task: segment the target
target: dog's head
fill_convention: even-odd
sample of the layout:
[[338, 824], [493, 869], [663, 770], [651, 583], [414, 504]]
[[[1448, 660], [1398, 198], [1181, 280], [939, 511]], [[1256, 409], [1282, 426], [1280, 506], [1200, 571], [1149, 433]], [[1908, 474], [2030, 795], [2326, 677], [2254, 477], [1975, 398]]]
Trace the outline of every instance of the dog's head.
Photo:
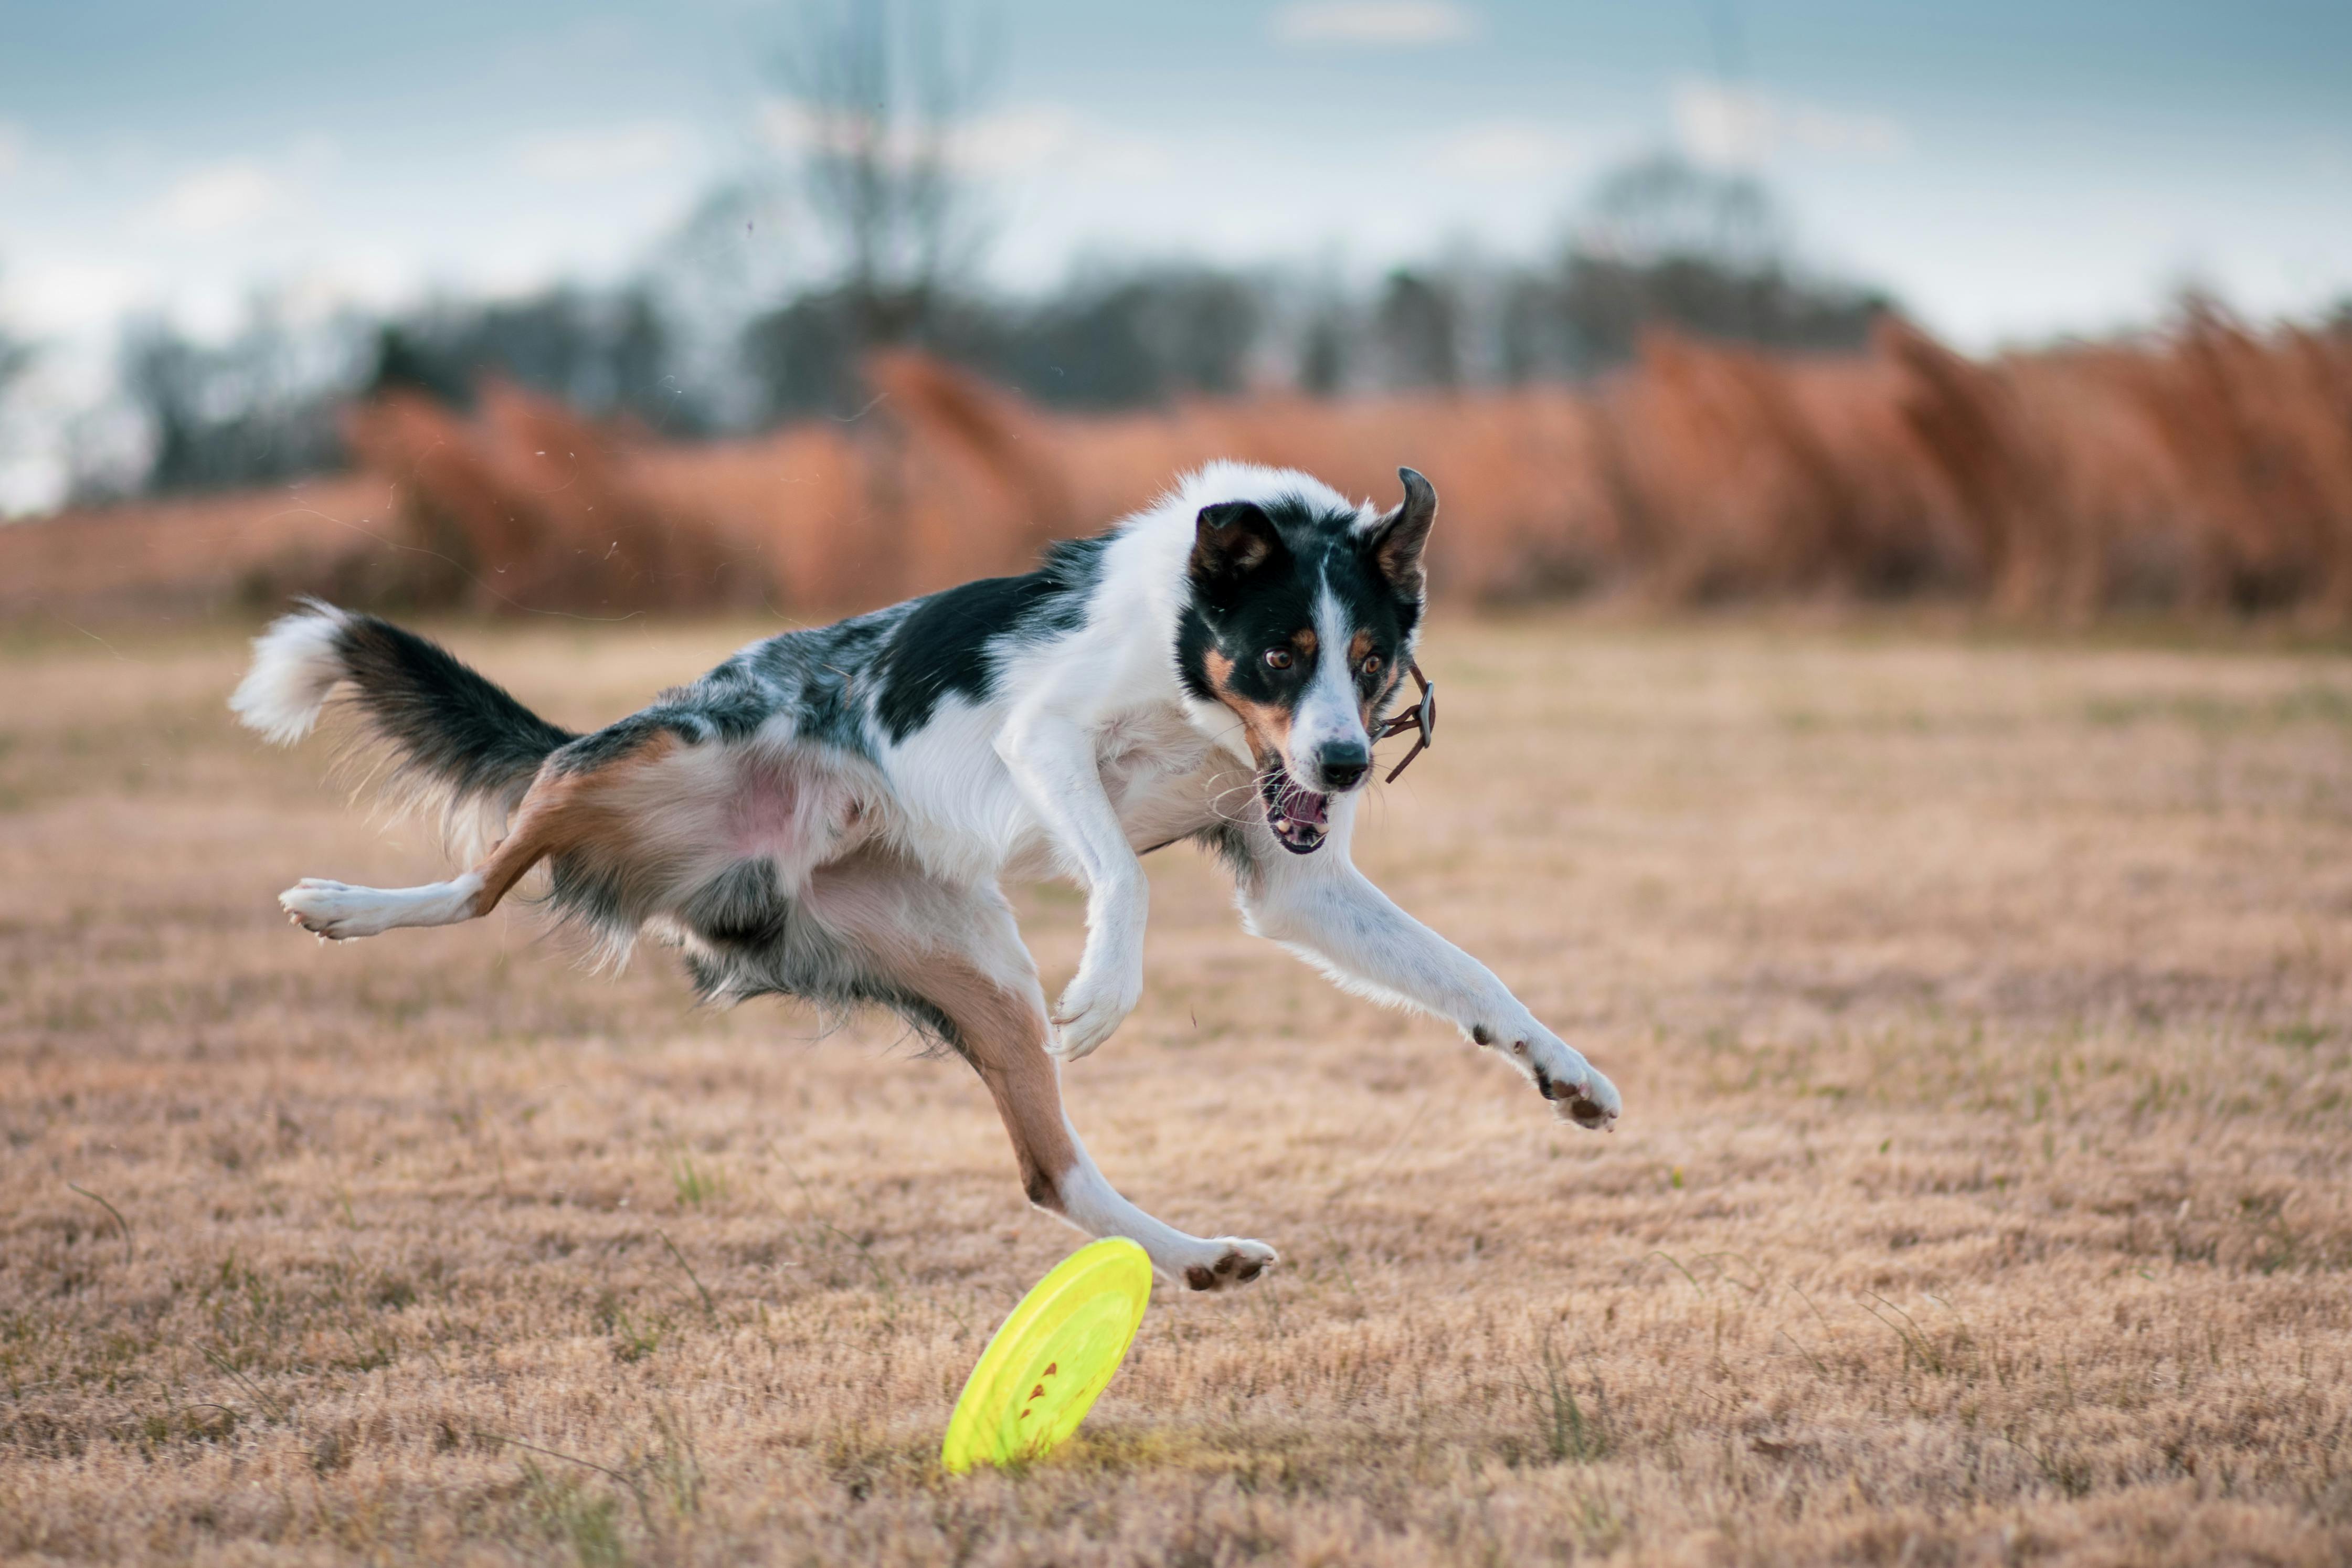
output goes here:
[[1262, 806], [1276, 837], [1293, 853], [1310, 853], [1324, 842], [1330, 798], [1358, 787], [1370, 776], [1373, 723], [1394, 694], [1406, 666], [1424, 601], [1423, 549], [1437, 510], [1435, 492], [1420, 473], [1403, 468], [1404, 501], [1385, 514], [1334, 506], [1302, 496], [1213, 503], [1200, 510], [1188, 570], [1192, 601], [1179, 650], [1182, 676], [1195, 698], [1221, 702], [1239, 717], [1258, 767]]

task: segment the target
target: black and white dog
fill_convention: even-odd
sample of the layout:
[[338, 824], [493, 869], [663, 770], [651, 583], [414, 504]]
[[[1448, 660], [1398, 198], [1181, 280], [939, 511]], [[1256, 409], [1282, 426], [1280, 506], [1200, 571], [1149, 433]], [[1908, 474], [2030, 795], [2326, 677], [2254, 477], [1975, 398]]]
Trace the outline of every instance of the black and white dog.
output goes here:
[[[645, 710], [584, 737], [548, 724], [436, 646], [375, 618], [315, 604], [269, 627], [231, 705], [246, 724], [281, 744], [306, 735], [338, 692], [391, 758], [390, 781], [415, 803], [437, 808], [470, 869], [452, 880], [392, 890], [305, 879], [279, 900], [297, 924], [334, 940], [480, 918], [543, 859], [551, 907], [623, 954], [641, 931], [678, 946], [705, 1000], [786, 993], [831, 1007], [877, 1002], [955, 1049], [977, 1069], [1008, 1128], [1029, 1199], [1090, 1235], [1133, 1237], [1164, 1275], [1206, 1291], [1254, 1279], [1277, 1255], [1262, 1242], [1180, 1233], [1125, 1200], [1095, 1167], [1061, 1109], [1058, 1067], [1101, 1046], [1139, 1001], [1149, 890], [1138, 854], [1186, 837], [1215, 851], [1234, 872], [1244, 926], [1300, 953], [1353, 992], [1439, 1015], [1505, 1057], [1575, 1123], [1607, 1128], [1621, 1108], [1612, 1083], [1532, 1016], [1489, 970], [1402, 912], [1350, 864], [1348, 847], [1375, 732], [1415, 651], [1435, 492], [1407, 468], [1402, 504], [1382, 513], [1299, 473], [1215, 464], [1104, 535], [1058, 545], [1034, 574], [976, 582], [836, 624], [761, 640]], [[1050, 1014], [1000, 880], [1070, 878], [1087, 892], [1087, 934], [1077, 974]]]

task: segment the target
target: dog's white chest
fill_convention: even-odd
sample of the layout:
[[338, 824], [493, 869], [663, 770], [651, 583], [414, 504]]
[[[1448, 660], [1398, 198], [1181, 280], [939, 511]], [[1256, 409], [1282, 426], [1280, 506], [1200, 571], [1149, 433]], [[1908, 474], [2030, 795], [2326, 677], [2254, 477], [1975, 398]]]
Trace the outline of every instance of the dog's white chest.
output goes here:
[[[1097, 764], [1106, 792], [1133, 847], [1145, 850], [1200, 830], [1224, 815], [1244, 816], [1252, 809], [1251, 771], [1195, 728], [1179, 710], [1171, 710], [1124, 717], [1105, 729], [1097, 745]], [[1220, 811], [1221, 796], [1229, 810]]]

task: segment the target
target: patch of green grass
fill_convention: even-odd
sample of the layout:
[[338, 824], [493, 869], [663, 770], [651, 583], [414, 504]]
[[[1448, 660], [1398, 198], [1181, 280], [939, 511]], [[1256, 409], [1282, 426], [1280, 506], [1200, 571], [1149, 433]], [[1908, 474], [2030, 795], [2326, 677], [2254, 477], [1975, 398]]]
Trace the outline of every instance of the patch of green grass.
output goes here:
[[2150, 721], [2180, 723], [2210, 734], [2225, 734], [2303, 724], [2352, 727], [2352, 690], [2313, 682], [2260, 700], [2246, 700], [2209, 693], [2147, 693], [2094, 698], [2084, 704], [2082, 714], [2088, 722], [2104, 727], [2122, 727]]
[[628, 1312], [614, 1291], [608, 1289], [600, 1292], [593, 1312], [598, 1330], [613, 1337], [614, 1358], [630, 1364], [642, 1360], [657, 1351], [662, 1341], [662, 1324], [653, 1321], [641, 1326]]
[[696, 1208], [723, 1194], [725, 1188], [723, 1178], [716, 1172], [698, 1165], [688, 1152], [681, 1150], [673, 1154], [669, 1163], [669, 1172], [677, 1201], [682, 1207]]
[[551, 1475], [530, 1459], [522, 1462], [526, 1504], [535, 1521], [552, 1542], [568, 1549], [581, 1568], [619, 1568], [632, 1560], [621, 1530], [622, 1500], [603, 1489], [589, 1488], [579, 1477]]
[[[1553, 1464], [1595, 1462], [1607, 1457], [1615, 1447], [1611, 1430], [1606, 1391], [1596, 1377], [1592, 1382], [1592, 1409], [1578, 1398], [1575, 1388], [1550, 1337], [1547, 1335], [1538, 1360], [1542, 1382], [1520, 1384], [1535, 1406], [1538, 1448]], [[1517, 1440], [1507, 1437], [1502, 1447], [1506, 1462], [1517, 1466], [1526, 1455]]]

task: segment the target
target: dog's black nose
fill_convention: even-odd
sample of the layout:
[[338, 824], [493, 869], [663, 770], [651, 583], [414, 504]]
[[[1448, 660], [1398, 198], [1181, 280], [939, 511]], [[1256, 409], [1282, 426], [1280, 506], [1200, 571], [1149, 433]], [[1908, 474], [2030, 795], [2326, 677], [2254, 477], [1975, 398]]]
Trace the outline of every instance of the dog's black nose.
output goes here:
[[1318, 753], [1318, 767], [1326, 786], [1331, 791], [1345, 791], [1359, 783], [1369, 770], [1370, 759], [1369, 746], [1360, 741], [1347, 741], [1325, 744]]

